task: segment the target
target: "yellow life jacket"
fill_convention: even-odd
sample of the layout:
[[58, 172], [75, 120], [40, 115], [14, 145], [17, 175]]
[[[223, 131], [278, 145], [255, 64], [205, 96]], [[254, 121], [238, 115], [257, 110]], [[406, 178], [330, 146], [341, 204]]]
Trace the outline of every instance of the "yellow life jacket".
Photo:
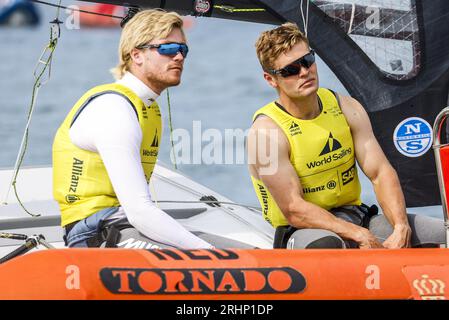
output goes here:
[[128, 100], [135, 110], [143, 135], [140, 151], [141, 157], [141, 162], [147, 181], [149, 181], [156, 163], [161, 135], [161, 116], [158, 104], [155, 102], [148, 106], [130, 89], [122, 85], [114, 83], [97, 86], [90, 90], [81, 97], [71, 110], [57, 131], [52, 148], [53, 166], [53, 196], [59, 205], [61, 213], [61, 225], [64, 226], [73, 222], [81, 220], [100, 210], [110, 207], [116, 207], [120, 205], [102, 160], [99, 154], [79, 148], [72, 143], [69, 134], [69, 129], [83, 109], [87, 106], [90, 101], [103, 94], [110, 93], [121, 95]]
[[[323, 107], [320, 114], [315, 119], [305, 120], [295, 118], [272, 102], [255, 112], [253, 121], [260, 115], [265, 115], [269, 117], [282, 129], [290, 144], [290, 160], [299, 178], [303, 192], [304, 199], [327, 210], [345, 205], [361, 205], [360, 197], [361, 189], [356, 166], [354, 146], [350, 128], [333, 92], [327, 89], [320, 88], [317, 93]], [[269, 191], [261, 180], [251, 177], [255, 191], [260, 202], [265, 220], [275, 227], [289, 225], [287, 220], [277, 205]]]

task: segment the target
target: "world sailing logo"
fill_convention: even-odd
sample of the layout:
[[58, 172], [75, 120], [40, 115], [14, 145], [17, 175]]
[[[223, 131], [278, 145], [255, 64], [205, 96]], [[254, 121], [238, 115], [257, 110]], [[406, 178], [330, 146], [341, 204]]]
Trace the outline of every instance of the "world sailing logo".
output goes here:
[[408, 157], [419, 157], [426, 153], [431, 147], [433, 138], [432, 135], [432, 128], [426, 120], [418, 117], [410, 117], [399, 123], [394, 132], [393, 138], [396, 149], [402, 154]]
[[[341, 159], [348, 155], [352, 155], [352, 148], [343, 149], [341, 143], [336, 139], [330, 131], [328, 139], [326, 143], [319, 156], [326, 156], [318, 160], [313, 161], [306, 164], [308, 169], [310, 169], [328, 164], [332, 162], [332, 161], [336, 161]], [[335, 152], [341, 149], [338, 153]]]
[[300, 128], [298, 124], [293, 121], [292, 122], [292, 123], [289, 129], [290, 131], [291, 136], [296, 136], [294, 135], [300, 134], [302, 133]]
[[320, 156], [336, 151], [342, 147], [340, 142], [336, 139], [333, 136], [331, 132], [330, 131], [329, 137], [325, 146], [321, 152], [319, 156]]

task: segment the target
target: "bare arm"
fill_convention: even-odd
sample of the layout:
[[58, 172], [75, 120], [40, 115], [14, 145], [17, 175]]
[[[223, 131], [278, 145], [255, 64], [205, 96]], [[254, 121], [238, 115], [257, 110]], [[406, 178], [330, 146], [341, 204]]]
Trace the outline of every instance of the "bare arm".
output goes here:
[[[310, 202], [304, 200], [301, 184], [296, 172], [291, 163], [289, 157], [289, 144], [287, 139], [278, 126], [269, 117], [259, 117], [254, 123], [248, 135], [248, 147], [250, 164], [250, 171], [253, 176], [261, 180], [266, 186], [270, 192], [289, 223], [291, 225], [297, 228], [305, 228], [324, 229], [334, 232], [343, 238], [353, 240], [360, 244], [360, 247], [378, 247], [380, 245], [368, 230], [338, 218], [326, 210]], [[266, 168], [266, 158], [270, 159], [271, 168]]]
[[[406, 215], [405, 202], [399, 179], [396, 172], [387, 159], [376, 139], [367, 113], [358, 101], [350, 97], [340, 96], [342, 110], [345, 115], [351, 130], [355, 148], [356, 157], [359, 164], [364, 173], [372, 182], [377, 199], [387, 219], [394, 228], [396, 233], [394, 237], [396, 239], [392, 245], [388, 238], [385, 246], [400, 247], [409, 246], [410, 237], [410, 229]], [[397, 236], [403, 233], [403, 236]]]

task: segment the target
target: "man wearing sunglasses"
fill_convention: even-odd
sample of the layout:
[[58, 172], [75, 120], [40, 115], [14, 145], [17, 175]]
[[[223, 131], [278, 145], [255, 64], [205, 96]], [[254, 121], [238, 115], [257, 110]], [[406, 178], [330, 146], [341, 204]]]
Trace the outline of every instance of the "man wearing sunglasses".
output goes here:
[[[442, 221], [422, 216], [406, 215], [404, 198], [397, 174], [386, 158], [373, 133], [368, 115], [362, 106], [353, 98], [340, 95], [328, 89], [320, 88], [314, 51], [310, 49], [307, 39], [293, 23], [287, 23], [261, 35], [256, 44], [257, 55], [264, 71], [264, 79], [278, 92], [278, 99], [256, 111], [248, 138], [249, 168], [254, 187], [262, 208], [264, 218], [276, 228], [274, 248], [343, 248], [348, 247], [371, 248], [395, 248], [444, 243], [444, 229]], [[363, 205], [360, 198], [361, 191], [356, 162], [370, 179], [384, 215], [377, 215], [377, 208]]]
[[149, 241], [146, 247], [211, 248], [210, 244], [189, 232], [174, 219], [158, 208], [152, 202], [148, 186], [157, 158], [161, 136], [161, 114], [156, 100], [164, 89], [180, 84], [184, 61], [189, 51], [182, 27], [183, 21], [177, 13], [158, 10], [146, 10], [138, 13], [127, 22], [122, 32], [119, 48], [119, 65], [112, 71], [117, 79], [115, 83], [97, 86], [84, 94], [72, 109], [58, 130], [53, 144], [53, 181], [54, 197], [59, 204], [66, 242], [69, 247], [96, 247], [105, 243], [105, 234], [116, 221], [120, 221], [122, 227], [133, 227]]

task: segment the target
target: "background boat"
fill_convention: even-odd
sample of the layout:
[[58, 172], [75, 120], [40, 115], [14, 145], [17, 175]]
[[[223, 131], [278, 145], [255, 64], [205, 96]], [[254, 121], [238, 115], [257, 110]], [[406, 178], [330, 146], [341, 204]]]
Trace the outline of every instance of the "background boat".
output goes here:
[[20, 27], [21, 26], [35, 26], [39, 24], [40, 20], [40, 15], [39, 11], [34, 3], [28, 0], [0, 0], [0, 26]]
[[85, 12], [79, 12], [80, 25], [83, 27], [98, 28], [115, 28], [120, 27], [120, 20], [105, 15], [123, 16], [125, 13], [125, 8], [121, 6], [106, 4], [90, 4], [88, 5], [83, 5], [78, 8], [81, 10], [103, 14], [103, 16], [101, 15], [90, 14]]

